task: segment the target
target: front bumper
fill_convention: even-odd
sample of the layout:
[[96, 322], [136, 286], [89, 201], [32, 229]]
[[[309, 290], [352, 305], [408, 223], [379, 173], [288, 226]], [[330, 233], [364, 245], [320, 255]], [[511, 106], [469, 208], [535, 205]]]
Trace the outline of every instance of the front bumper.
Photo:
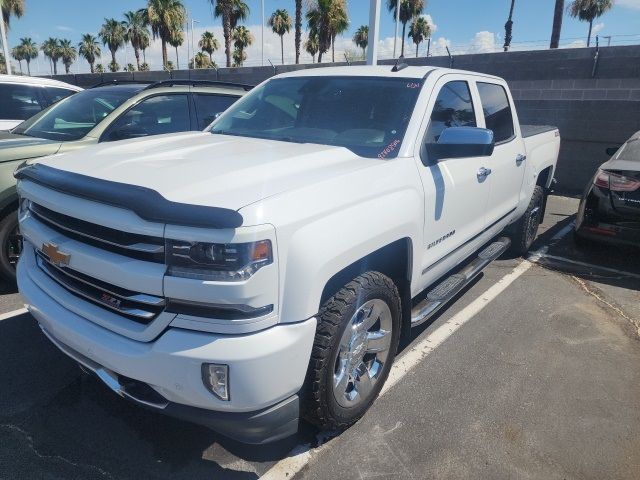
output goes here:
[[[279, 325], [248, 335], [224, 335], [169, 328], [152, 342], [139, 342], [110, 331], [68, 310], [43, 291], [30, 277], [24, 261], [18, 265], [18, 285], [27, 307], [48, 337], [65, 353], [96, 374], [113, 390], [119, 394], [156, 411], [204, 424], [223, 434], [248, 443], [258, 443], [275, 440], [296, 432], [298, 411], [296, 395], [303, 383], [309, 360], [316, 327], [316, 318], [297, 323]], [[213, 396], [204, 386], [201, 376], [201, 365], [206, 362], [221, 363], [229, 365], [230, 401], [223, 401]]]

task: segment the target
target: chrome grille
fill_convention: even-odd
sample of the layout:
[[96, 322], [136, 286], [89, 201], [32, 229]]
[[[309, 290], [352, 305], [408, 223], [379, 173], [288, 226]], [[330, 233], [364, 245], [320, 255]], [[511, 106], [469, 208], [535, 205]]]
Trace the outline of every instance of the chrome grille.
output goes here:
[[164, 310], [165, 304], [164, 298], [131, 291], [118, 287], [88, 276], [67, 267], [55, 265], [41, 250], [36, 251], [38, 266], [54, 281], [71, 293], [101, 307], [106, 308], [139, 323], [148, 324], [153, 320]]
[[32, 216], [50, 228], [66, 236], [85, 243], [132, 258], [159, 263], [164, 263], [164, 240], [161, 238], [125, 232], [77, 219], [51, 210], [38, 204], [32, 203], [29, 208]]

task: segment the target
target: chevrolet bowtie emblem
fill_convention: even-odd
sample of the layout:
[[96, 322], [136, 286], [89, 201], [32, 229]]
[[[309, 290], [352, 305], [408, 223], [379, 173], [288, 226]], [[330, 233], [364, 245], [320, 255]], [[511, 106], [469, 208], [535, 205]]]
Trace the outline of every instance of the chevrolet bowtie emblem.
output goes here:
[[48, 258], [50, 262], [57, 266], [64, 266], [69, 264], [70, 254], [63, 252], [58, 249], [58, 246], [52, 243], [44, 243], [42, 247], [42, 251]]

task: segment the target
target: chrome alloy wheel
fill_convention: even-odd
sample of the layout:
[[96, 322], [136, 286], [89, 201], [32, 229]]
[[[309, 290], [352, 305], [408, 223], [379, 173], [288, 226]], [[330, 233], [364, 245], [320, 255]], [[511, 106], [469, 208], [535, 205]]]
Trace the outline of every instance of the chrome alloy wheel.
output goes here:
[[367, 400], [374, 386], [379, 379], [388, 356], [392, 338], [393, 323], [390, 308], [383, 300], [373, 299], [360, 306], [350, 320], [341, 338], [333, 378], [333, 390], [335, 398], [339, 405], [346, 408], [351, 408]]
[[541, 216], [543, 204], [543, 198], [540, 198], [533, 209], [532, 209], [528, 219], [526, 233], [526, 245], [530, 247], [535, 239], [536, 234], [541, 221]]

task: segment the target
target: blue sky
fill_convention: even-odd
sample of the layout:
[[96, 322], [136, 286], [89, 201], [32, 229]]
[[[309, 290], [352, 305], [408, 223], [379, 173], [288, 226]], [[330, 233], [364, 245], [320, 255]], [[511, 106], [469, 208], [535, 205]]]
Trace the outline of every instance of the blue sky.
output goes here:
[[[455, 54], [476, 51], [492, 51], [503, 43], [504, 25], [511, 0], [428, 0], [425, 11], [435, 26], [433, 50], [438, 55], [447, 44]], [[49, 0], [26, 0], [26, 14], [20, 19], [12, 19], [9, 40], [10, 47], [17, 44], [20, 37], [29, 36], [39, 43], [50, 36], [69, 39], [77, 44], [82, 33], [97, 33], [105, 17], [121, 18], [124, 11], [139, 8], [144, 5], [144, 0], [112, 0], [105, 2], [94, 0], [62, 0], [56, 3]], [[514, 49], [547, 47], [552, 23], [554, 0], [516, 0], [514, 20]], [[640, 43], [640, 0], [618, 0], [613, 10], [597, 21], [597, 29], [600, 36], [613, 35], [613, 44], [624, 42]], [[350, 19], [350, 30], [336, 44], [341, 60], [343, 50], [356, 50], [350, 39], [357, 26], [368, 23], [368, 0], [347, 0]], [[196, 37], [206, 29], [212, 30], [221, 39], [221, 23], [213, 19], [210, 3], [206, 0], [184, 0], [189, 16], [200, 21], [195, 30]], [[260, 41], [261, 24], [260, 0], [246, 0], [252, 11], [246, 23], [257, 39], [249, 52], [248, 65], [261, 64]], [[565, 15], [562, 44], [566, 46], [580, 46], [586, 37], [587, 25]], [[393, 48], [394, 20], [384, 7], [381, 22], [381, 56], [390, 56]], [[275, 63], [279, 61], [280, 44], [277, 37], [265, 30], [265, 56]], [[293, 15], [294, 0], [265, 0], [266, 16], [277, 8], [286, 8]], [[293, 57], [293, 34], [285, 36], [285, 61]], [[148, 52], [150, 64], [158, 63], [159, 47], [156, 42]], [[134, 60], [130, 50], [119, 53], [119, 64]], [[87, 67], [85, 61], [79, 61], [72, 71], [86, 71]], [[180, 50], [181, 63], [187, 58], [186, 43]], [[47, 66], [41, 57], [37, 68], [44, 74]], [[415, 45], [408, 45], [406, 54], [415, 53]], [[221, 64], [222, 54], [217, 53], [216, 60]], [[104, 49], [103, 62], [108, 63], [105, 56], [108, 52]], [[426, 48], [426, 44], [421, 47], [421, 56]], [[622, 35], [637, 35], [628, 38]]]

